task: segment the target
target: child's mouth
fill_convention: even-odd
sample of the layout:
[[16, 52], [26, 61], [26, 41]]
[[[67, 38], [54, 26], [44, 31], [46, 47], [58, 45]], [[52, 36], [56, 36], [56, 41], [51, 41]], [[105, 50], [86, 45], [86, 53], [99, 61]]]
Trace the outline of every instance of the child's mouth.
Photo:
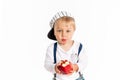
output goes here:
[[63, 42], [67, 41], [65, 40], [67, 39], [62, 39]]

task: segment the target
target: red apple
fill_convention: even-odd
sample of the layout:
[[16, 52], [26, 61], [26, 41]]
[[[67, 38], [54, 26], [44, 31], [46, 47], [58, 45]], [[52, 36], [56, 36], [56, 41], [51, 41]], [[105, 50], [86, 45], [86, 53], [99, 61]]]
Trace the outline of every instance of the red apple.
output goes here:
[[62, 60], [60, 66], [59, 64], [58, 68], [63, 74], [67, 74], [70, 73], [73, 68], [72, 69], [71, 63], [67, 60]]

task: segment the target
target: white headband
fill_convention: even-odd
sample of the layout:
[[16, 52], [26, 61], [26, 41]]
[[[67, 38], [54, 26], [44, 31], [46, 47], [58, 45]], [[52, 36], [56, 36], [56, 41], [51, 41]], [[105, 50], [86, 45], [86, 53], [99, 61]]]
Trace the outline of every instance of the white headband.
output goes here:
[[64, 16], [74, 17], [72, 16], [71, 15], [71, 14], [65, 11], [61, 11], [56, 14], [54, 16], [51, 20], [50, 23], [50, 27], [53, 28], [53, 26], [56, 20]]

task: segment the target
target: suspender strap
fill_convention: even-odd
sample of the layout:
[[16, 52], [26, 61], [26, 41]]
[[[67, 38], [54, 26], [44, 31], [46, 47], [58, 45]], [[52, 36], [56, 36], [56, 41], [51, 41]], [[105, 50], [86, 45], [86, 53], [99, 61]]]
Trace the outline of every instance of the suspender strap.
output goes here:
[[54, 43], [54, 48], [53, 52], [54, 54], [53, 53], [54, 59], [54, 65], [56, 62], [56, 55], [57, 47], [57, 43], [58, 42]]
[[[57, 46], [57, 42], [55, 43], [54, 44], [53, 54], [54, 58], [54, 65], [56, 62], [56, 56]], [[56, 80], [56, 73], [54, 73], [54, 80]]]
[[82, 45], [81, 42], [78, 50], [78, 57], [82, 48]]
[[[82, 45], [81, 42], [78, 50], [78, 57], [82, 49]], [[79, 58], [77, 61], [78, 64], [79, 60]]]
[[[78, 56], [79, 56], [82, 49], [82, 45], [81, 42], [78, 50]], [[79, 77], [80, 75], [81, 80], [84, 80], [83, 73], [82, 75], [80, 71], [79, 73]], [[79, 58], [77, 61], [78, 64], [79, 60]]]

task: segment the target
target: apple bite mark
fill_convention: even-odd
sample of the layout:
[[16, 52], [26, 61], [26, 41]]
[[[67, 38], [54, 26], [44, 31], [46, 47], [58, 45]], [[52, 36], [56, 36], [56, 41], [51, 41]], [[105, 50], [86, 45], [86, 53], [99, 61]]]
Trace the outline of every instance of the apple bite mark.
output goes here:
[[68, 61], [65, 62], [61, 65], [64, 67], [70, 64], [69, 63]]

